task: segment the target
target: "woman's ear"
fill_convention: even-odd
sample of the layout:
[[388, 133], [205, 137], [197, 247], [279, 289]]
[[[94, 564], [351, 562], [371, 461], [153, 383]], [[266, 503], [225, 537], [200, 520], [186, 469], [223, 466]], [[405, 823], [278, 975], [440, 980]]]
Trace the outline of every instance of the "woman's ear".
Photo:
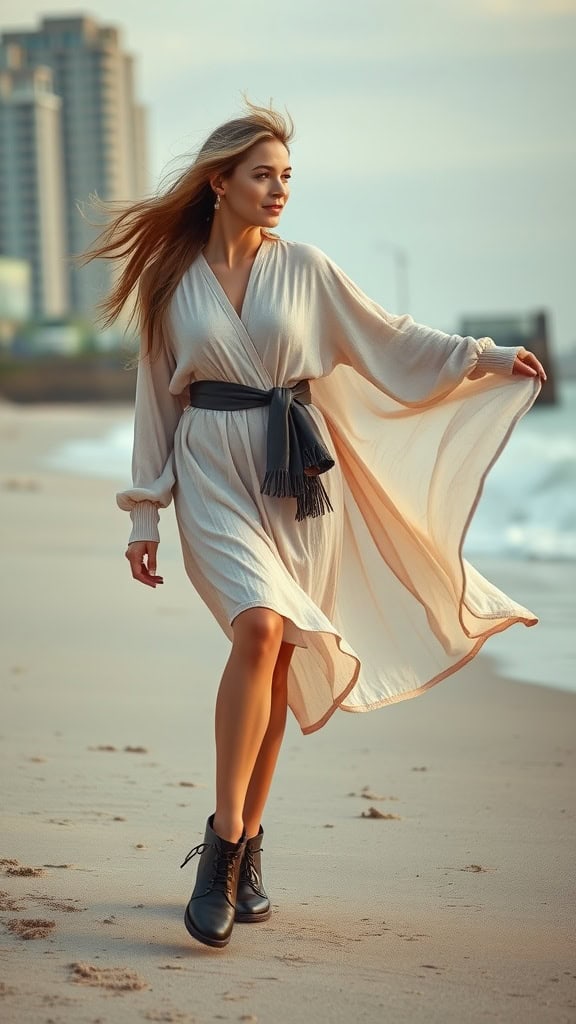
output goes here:
[[211, 188], [214, 193], [222, 194], [223, 177], [222, 174], [218, 174], [210, 179], [209, 183]]

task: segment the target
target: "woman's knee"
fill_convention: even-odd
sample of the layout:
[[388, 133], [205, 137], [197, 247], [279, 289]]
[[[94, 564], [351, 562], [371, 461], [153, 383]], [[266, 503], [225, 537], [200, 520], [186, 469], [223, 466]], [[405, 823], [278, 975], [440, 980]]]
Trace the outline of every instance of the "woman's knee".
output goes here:
[[277, 657], [281, 647], [284, 625], [282, 616], [270, 609], [263, 607], [259, 607], [245, 610], [237, 616], [233, 623], [234, 644], [257, 659], [273, 657]]

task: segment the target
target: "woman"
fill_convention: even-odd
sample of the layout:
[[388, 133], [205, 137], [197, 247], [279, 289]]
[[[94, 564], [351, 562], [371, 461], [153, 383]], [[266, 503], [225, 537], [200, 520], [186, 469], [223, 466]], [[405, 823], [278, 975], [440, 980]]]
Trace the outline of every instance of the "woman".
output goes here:
[[216, 807], [207, 824], [204, 841], [186, 856], [199, 855], [196, 884], [185, 913], [186, 928], [199, 941], [220, 948], [228, 943], [234, 921], [257, 922], [271, 915], [260, 863], [261, 823], [290, 705], [304, 733], [320, 728], [337, 708], [360, 712], [417, 694], [473, 658], [487, 637], [515, 622], [536, 623], [536, 616], [501, 593], [461, 558], [462, 541], [486, 473], [518, 420], [532, 403], [546, 374], [535, 356], [524, 349], [497, 348], [491, 339], [460, 338], [417, 325], [409, 315], [393, 316], [369, 299], [319, 249], [282, 240], [273, 234], [289, 196], [291, 124], [273, 110], [250, 105], [246, 116], [221, 125], [206, 141], [194, 162], [165, 194], [133, 205], [116, 216], [86, 257], [124, 258], [123, 274], [104, 306], [107, 324], [115, 319], [135, 286], [142, 347], [137, 383], [132, 487], [117, 495], [120, 507], [131, 512], [133, 527], [126, 553], [134, 579], [153, 589], [163, 581], [157, 573], [158, 511], [174, 499], [186, 573], [232, 643], [216, 702]]

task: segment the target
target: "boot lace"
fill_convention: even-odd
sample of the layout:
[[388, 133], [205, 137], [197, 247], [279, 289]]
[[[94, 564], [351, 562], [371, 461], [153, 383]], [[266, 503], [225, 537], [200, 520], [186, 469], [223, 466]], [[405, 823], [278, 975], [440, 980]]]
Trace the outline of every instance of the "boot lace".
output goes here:
[[215, 843], [201, 843], [191, 849], [180, 866], [182, 868], [196, 855], [200, 855], [206, 850], [212, 848], [214, 852], [212, 863], [212, 873], [211, 884], [212, 888], [219, 887], [227, 894], [233, 887], [235, 863], [239, 853], [237, 850], [231, 850], [223, 851]]
[[265, 895], [262, 891], [262, 882], [254, 861], [254, 854], [262, 852], [263, 847], [259, 847], [256, 851], [246, 846], [244, 857], [241, 868], [241, 876], [242, 880], [247, 882], [261, 895]]
[[235, 865], [238, 855], [237, 851], [228, 851], [225, 853], [217, 853], [214, 860], [214, 866], [213, 887], [221, 887], [226, 894], [231, 892], [234, 882], [234, 875]]
[[196, 855], [202, 855], [203, 851], [214, 844], [201, 843], [191, 849], [180, 866], [182, 868], [187, 865], [190, 860]]

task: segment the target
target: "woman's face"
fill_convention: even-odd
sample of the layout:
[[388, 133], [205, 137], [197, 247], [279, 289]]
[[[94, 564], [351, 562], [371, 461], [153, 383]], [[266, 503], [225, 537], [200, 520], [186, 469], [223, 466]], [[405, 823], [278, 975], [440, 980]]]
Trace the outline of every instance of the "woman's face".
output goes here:
[[277, 225], [283, 209], [289, 197], [289, 182], [291, 174], [288, 151], [282, 142], [275, 139], [260, 142], [250, 149], [242, 162], [234, 170], [230, 176], [221, 180], [221, 185], [215, 187], [221, 196], [220, 210], [226, 214], [231, 214], [240, 221], [253, 226], [272, 228]]

